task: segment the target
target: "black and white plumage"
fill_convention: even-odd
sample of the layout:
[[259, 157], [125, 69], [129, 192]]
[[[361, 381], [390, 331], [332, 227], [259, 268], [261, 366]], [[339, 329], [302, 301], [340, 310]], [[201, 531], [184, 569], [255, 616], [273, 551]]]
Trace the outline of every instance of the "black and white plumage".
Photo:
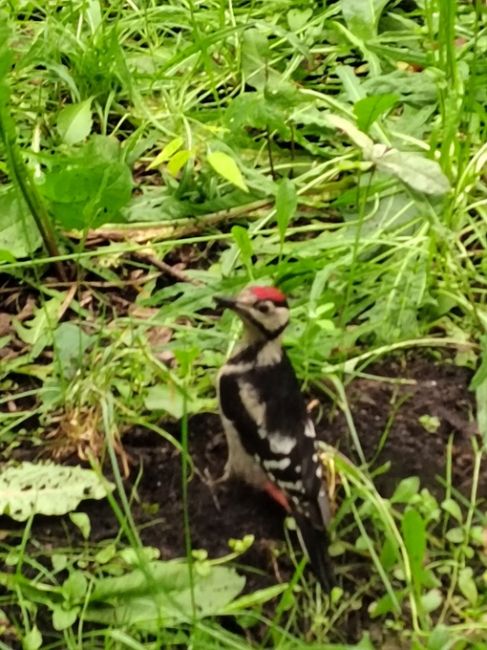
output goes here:
[[289, 310], [285, 296], [277, 289], [269, 287], [250, 287], [234, 298], [216, 298], [217, 303], [236, 312], [244, 323], [244, 337], [236, 352], [221, 369], [218, 379], [218, 391], [221, 415], [230, 452], [224, 476], [232, 474], [261, 489], [265, 489], [294, 516], [302, 543], [316, 575], [324, 589], [330, 590], [333, 583], [333, 570], [328, 554], [328, 539], [326, 528], [330, 518], [330, 508], [318, 455], [314, 426], [307, 413], [306, 408], [294, 370], [281, 344], [281, 336], [289, 320]]

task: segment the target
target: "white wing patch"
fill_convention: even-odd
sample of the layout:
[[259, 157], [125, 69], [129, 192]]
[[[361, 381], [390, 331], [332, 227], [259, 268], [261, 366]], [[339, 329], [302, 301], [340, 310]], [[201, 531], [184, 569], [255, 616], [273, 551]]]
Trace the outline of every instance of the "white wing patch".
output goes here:
[[292, 460], [288, 457], [280, 459], [263, 459], [262, 462], [266, 470], [270, 470], [274, 469], [283, 470], [290, 466]]
[[289, 455], [296, 445], [297, 442], [295, 438], [277, 433], [273, 433], [269, 435], [269, 446], [272, 453], [276, 454], [285, 455], [285, 456]]
[[295, 492], [297, 491], [303, 493], [305, 493], [305, 489], [302, 481], [300, 480], [296, 480], [298, 481], [279, 481], [278, 484], [279, 487], [285, 489], [290, 490]]

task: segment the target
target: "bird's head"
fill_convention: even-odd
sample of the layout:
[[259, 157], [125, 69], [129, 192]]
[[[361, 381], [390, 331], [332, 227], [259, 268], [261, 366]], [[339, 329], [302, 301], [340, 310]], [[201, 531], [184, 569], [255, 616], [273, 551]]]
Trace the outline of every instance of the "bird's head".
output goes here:
[[259, 286], [252, 286], [245, 289], [234, 298], [222, 297], [216, 297], [215, 300], [219, 306], [233, 310], [241, 319], [251, 339], [263, 339], [270, 340], [277, 339], [286, 327], [289, 321], [289, 310], [286, 297], [279, 289], [273, 287]]

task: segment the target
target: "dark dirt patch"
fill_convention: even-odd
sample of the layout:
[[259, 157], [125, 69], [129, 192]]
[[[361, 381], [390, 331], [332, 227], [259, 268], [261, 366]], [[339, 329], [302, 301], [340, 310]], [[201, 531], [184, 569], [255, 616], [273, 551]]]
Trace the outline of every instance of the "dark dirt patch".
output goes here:
[[[370, 373], [385, 380], [357, 379], [350, 384], [347, 392], [351, 409], [366, 459], [373, 462], [371, 469], [389, 461], [391, 467], [386, 474], [376, 479], [376, 484], [383, 496], [390, 496], [401, 479], [410, 476], [419, 476], [422, 485], [440, 497], [442, 493], [441, 477], [445, 477], [447, 445], [451, 436], [453, 443], [452, 451], [453, 483], [455, 488], [465, 493], [470, 489], [473, 466], [472, 439], [476, 431], [473, 394], [467, 389], [471, 379], [471, 372], [446, 361], [438, 362], [421, 356], [412, 356], [407, 359], [389, 360], [366, 370]], [[322, 436], [352, 458], [356, 457], [350, 441], [345, 419], [341, 413], [321, 431]], [[428, 431], [420, 420], [425, 416], [438, 419], [438, 428], [434, 431]], [[487, 496], [487, 478], [485, 475], [480, 486], [480, 496]], [[406, 384], [392, 383], [388, 380], [394, 378], [411, 381]], [[382, 447], [381, 440], [384, 433], [385, 440]]]

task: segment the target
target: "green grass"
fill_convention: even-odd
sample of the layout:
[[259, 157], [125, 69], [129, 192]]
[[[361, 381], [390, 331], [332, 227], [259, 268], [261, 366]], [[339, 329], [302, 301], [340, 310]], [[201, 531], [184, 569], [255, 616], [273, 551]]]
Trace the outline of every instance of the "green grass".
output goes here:
[[[331, 3], [293, 2], [92, 2], [5, 3], [0, 58], [0, 275], [9, 292], [13, 281], [36, 296], [31, 317], [0, 336], [0, 350], [10, 350], [14, 337], [24, 344], [0, 361], [0, 433], [4, 459], [21, 445], [44, 448], [46, 434], [55, 431], [58, 455], [68, 446], [86, 457], [104, 447], [117, 487], [112, 502], [123, 533], [111, 544], [52, 549], [49, 567], [28, 525], [18, 527], [23, 540], [5, 538], [0, 553], [15, 579], [3, 577], [0, 605], [6, 613], [5, 631], [23, 640], [23, 648], [174, 647], [245, 648], [252, 642], [227, 631], [214, 616], [154, 632], [108, 623], [94, 630], [86, 620], [92, 588], [109, 575], [140, 566], [150, 579], [151, 568], [130, 513], [132, 498], [123, 491], [123, 434], [137, 425], [149, 428], [182, 449], [182, 485], [193, 468], [187, 452], [187, 415], [215, 409], [214, 376], [237, 333], [228, 314], [218, 324], [210, 310], [214, 293], [236, 291], [250, 281], [277, 282], [291, 297], [293, 322], [285, 341], [304, 386], [326, 390], [345, 414], [360, 459], [360, 445], [344, 389], [375, 360], [412, 348], [452, 352], [458, 362], [478, 371], [473, 384], [480, 430], [471, 495], [457, 493], [450, 474], [445, 477], [447, 499], [442, 504], [410, 478], [388, 502], [380, 497], [367, 470], [336, 457], [343, 498], [334, 526], [336, 562], [368, 559], [374, 570], [351, 591], [337, 590], [329, 601], [300, 575], [299, 556], [295, 585], [279, 595], [268, 592], [226, 605], [244, 626], [261, 620], [268, 630], [257, 646], [292, 648], [339, 642], [350, 612], [370, 603], [370, 632], [381, 630], [395, 645], [420, 649], [486, 647], [484, 516], [475, 489], [487, 432], [485, 355], [487, 190], [486, 185], [487, 11], [482, 1], [423, 0], [418, 2], [343, 0]], [[188, 244], [201, 256], [184, 271], [190, 282], [159, 284], [147, 254], [160, 259]], [[116, 318], [107, 291], [130, 297], [137, 310]], [[165, 417], [183, 421], [181, 443], [164, 430], [156, 404], [165, 404]], [[76, 616], [64, 629], [51, 630], [53, 605]], [[149, 339], [156, 327], [169, 334], [156, 352]], [[278, 601], [270, 621], [260, 604], [273, 595]], [[89, 232], [97, 227], [108, 237], [93, 244]], [[340, 569], [353, 580], [354, 561]], [[187, 556], [190, 560], [190, 521], [186, 523]], [[61, 585], [72, 575], [74, 595]], [[129, 546], [138, 559], [121, 556]], [[99, 553], [113, 547], [108, 561]]]

